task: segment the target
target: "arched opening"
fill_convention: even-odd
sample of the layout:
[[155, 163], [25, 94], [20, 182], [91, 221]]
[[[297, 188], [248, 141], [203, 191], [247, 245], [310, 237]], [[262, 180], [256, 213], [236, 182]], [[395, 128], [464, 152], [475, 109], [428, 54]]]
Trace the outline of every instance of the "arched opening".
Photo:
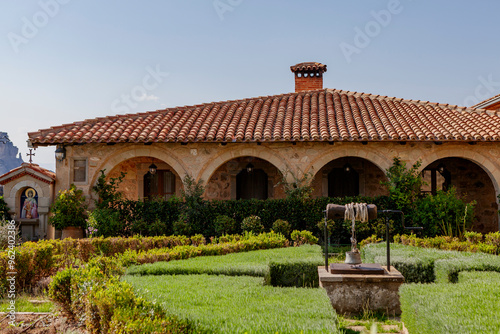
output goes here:
[[498, 231], [498, 219], [496, 195], [493, 183], [487, 173], [477, 164], [469, 160], [461, 158], [451, 157], [437, 160], [425, 167], [422, 171], [423, 179], [426, 183], [422, 188], [422, 192], [435, 193], [440, 190], [448, 190], [452, 185], [463, 199], [468, 202], [476, 200], [475, 214], [477, 219], [473, 226], [473, 230], [484, 233]]
[[314, 191], [312, 196], [319, 197], [327, 197], [364, 196], [373, 196], [386, 195], [387, 191], [384, 186], [380, 184], [381, 181], [386, 180], [385, 173], [373, 163], [368, 160], [357, 157], [342, 157], [331, 161], [322, 167], [316, 174], [313, 180], [312, 185]]
[[[112, 168], [110, 172], [106, 175], [107, 179], [120, 177], [121, 173], [125, 175], [123, 180], [120, 184], [118, 190], [123, 193], [124, 197], [131, 200], [138, 200], [136, 199], [147, 200], [157, 198], [167, 199], [175, 195], [180, 197], [180, 190], [182, 186], [182, 182], [179, 176], [170, 165], [161, 160], [150, 157], [136, 157], [124, 161]], [[151, 174], [149, 168], [152, 164], [156, 165], [156, 173]]]
[[231, 159], [220, 166], [213, 172], [206, 185], [205, 196], [208, 199], [221, 200], [258, 198], [259, 199], [276, 198], [284, 198], [283, 186], [277, 184], [282, 180], [282, 174], [274, 165], [267, 161], [259, 158], [248, 156]]

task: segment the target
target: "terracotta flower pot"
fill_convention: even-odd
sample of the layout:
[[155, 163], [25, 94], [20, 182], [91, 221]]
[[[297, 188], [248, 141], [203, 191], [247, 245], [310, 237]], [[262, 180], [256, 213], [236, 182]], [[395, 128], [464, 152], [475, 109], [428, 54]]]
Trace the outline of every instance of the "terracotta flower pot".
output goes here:
[[83, 228], [79, 227], [67, 227], [62, 230], [61, 239], [67, 238], [70, 237], [76, 239], [84, 238], [84, 233]]

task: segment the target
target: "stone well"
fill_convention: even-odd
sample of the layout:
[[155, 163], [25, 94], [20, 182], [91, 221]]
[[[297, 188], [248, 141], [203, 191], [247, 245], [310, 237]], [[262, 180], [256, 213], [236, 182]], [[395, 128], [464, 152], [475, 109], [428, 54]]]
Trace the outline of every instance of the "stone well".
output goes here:
[[389, 273], [386, 268], [379, 267], [383, 270], [383, 274], [332, 273], [332, 270], [328, 271], [323, 267], [318, 267], [319, 281], [320, 286], [325, 289], [336, 312], [340, 314], [360, 314], [367, 310], [376, 312], [379, 311], [392, 316], [401, 314], [399, 296], [398, 292], [399, 288], [404, 282], [404, 278], [400, 272], [391, 266]]

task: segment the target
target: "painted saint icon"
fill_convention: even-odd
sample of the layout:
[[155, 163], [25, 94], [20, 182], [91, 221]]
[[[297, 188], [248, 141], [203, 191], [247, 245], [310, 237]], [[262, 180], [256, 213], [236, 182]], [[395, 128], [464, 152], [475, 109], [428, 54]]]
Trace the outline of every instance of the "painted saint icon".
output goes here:
[[38, 196], [36, 190], [32, 188], [27, 188], [21, 196], [21, 219], [33, 219], [38, 218]]

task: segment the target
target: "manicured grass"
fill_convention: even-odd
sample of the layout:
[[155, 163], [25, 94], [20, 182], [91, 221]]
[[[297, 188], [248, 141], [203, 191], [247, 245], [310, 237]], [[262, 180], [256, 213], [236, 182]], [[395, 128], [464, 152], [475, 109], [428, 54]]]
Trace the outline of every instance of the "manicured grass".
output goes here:
[[323, 260], [320, 246], [316, 245], [304, 245], [300, 247], [293, 247], [254, 251], [242, 253], [234, 253], [221, 256], [209, 256], [193, 258], [183, 260], [140, 265], [141, 266], [132, 266], [127, 270], [127, 274], [132, 275], [169, 275], [206, 274], [238, 276], [244, 275], [249, 276], [265, 276], [268, 270], [268, 265], [270, 261], [277, 262], [293, 259], [308, 261], [309, 260], [318, 261], [319, 266]]
[[262, 285], [262, 278], [254, 277], [233, 277], [221, 275], [204, 275], [142, 276], [124, 276], [125, 280], [133, 285], [138, 294], [157, 302], [168, 312], [179, 317], [193, 321], [214, 332], [221, 333], [336, 333], [336, 316], [324, 289], [279, 288]]
[[500, 274], [489, 272], [460, 272], [457, 284], [446, 283], [432, 284], [405, 284], [400, 288], [402, 315], [402, 319], [411, 334], [437, 333], [500, 333], [500, 311], [499, 307], [500, 295]]
[[[27, 295], [20, 295], [15, 299], [16, 303], [16, 312], [52, 312], [54, 309], [54, 304], [45, 297], [34, 297]], [[0, 312], [7, 312], [10, 310], [6, 309], [10, 306], [10, 299], [0, 299]], [[37, 302], [30, 302], [35, 301]]]

